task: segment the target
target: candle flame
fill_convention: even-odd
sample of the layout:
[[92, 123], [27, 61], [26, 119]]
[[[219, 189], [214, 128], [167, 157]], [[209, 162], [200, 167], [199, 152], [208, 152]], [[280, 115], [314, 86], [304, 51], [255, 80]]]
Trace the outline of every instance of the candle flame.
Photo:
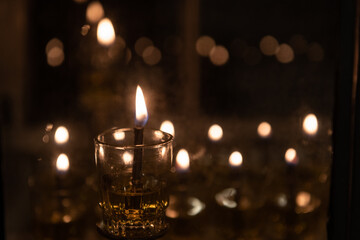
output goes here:
[[298, 162], [298, 157], [295, 149], [291, 148], [290, 148], [286, 151], [285, 156], [285, 161], [290, 164], [296, 165]]
[[104, 18], [99, 22], [97, 30], [97, 37], [99, 44], [103, 45], [104, 46], [109, 46], [114, 43], [115, 39], [115, 32], [112, 23], [108, 18]]
[[174, 126], [172, 122], [168, 120], [167, 120], [163, 122], [162, 123], [160, 127], [160, 131], [161, 130], [164, 132], [171, 134], [173, 136], [175, 136], [175, 133]]
[[223, 131], [220, 125], [216, 124], [214, 124], [209, 128], [208, 132], [208, 135], [209, 139], [213, 141], [217, 141], [221, 140], [221, 139], [223, 136]]
[[243, 162], [243, 158], [240, 152], [236, 151], [235, 151], [230, 155], [229, 159], [229, 163], [230, 165], [235, 167], [236, 166], [241, 166]]
[[180, 149], [176, 157], [176, 161], [177, 167], [180, 171], [181, 170], [185, 171], [189, 169], [190, 161], [189, 155], [186, 149]]
[[318, 122], [317, 118], [315, 114], [308, 114], [305, 118], [303, 122], [303, 129], [306, 134], [311, 135], [315, 135], [317, 133], [318, 129]]
[[68, 171], [69, 167], [69, 160], [66, 154], [62, 153], [58, 156], [56, 163], [56, 167], [59, 172], [64, 172]]
[[55, 134], [54, 138], [56, 143], [59, 144], [63, 144], [67, 142], [68, 142], [69, 138], [69, 133], [66, 127], [62, 126], [58, 127], [55, 133]]
[[148, 114], [144, 97], [142, 90], [140, 86], [137, 86], [136, 95], [136, 109], [135, 126], [137, 127], [141, 127], [141, 128], [145, 126], [148, 120]]
[[271, 126], [268, 122], [264, 122], [260, 123], [257, 129], [258, 135], [263, 138], [267, 138], [270, 137], [272, 131]]

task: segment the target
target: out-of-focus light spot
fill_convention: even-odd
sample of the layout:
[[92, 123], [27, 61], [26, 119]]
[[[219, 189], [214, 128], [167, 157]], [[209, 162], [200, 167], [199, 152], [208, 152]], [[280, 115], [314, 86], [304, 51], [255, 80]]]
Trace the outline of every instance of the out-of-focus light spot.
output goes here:
[[165, 52], [167, 52], [169, 54], [176, 56], [180, 54], [182, 50], [182, 43], [179, 37], [175, 36], [170, 36], [165, 40], [164, 47]]
[[245, 50], [243, 57], [244, 62], [249, 65], [252, 66], [259, 64], [262, 58], [261, 52], [255, 47], [247, 47]]
[[216, 124], [214, 124], [209, 128], [208, 132], [208, 136], [211, 141], [217, 141], [221, 140], [221, 139], [223, 136], [223, 131], [220, 125]]
[[104, 11], [103, 7], [101, 3], [97, 1], [94, 1], [90, 3], [89, 4], [86, 11], [86, 16], [87, 20], [91, 23], [95, 23], [97, 22], [104, 17]]
[[50, 40], [47, 44], [45, 48], [46, 55], [47, 54], [49, 54], [50, 50], [56, 47], [62, 50], [64, 49], [62, 41], [57, 38], [54, 38]]
[[324, 56], [324, 50], [322, 46], [318, 43], [311, 43], [308, 48], [307, 53], [307, 54], [309, 61], [315, 62], [319, 62], [323, 60]]
[[298, 157], [295, 149], [291, 148], [290, 148], [286, 151], [285, 156], [285, 161], [289, 164], [291, 164], [296, 165], [298, 162]]
[[140, 37], [135, 43], [134, 49], [135, 47], [135, 51], [139, 56], [143, 57], [143, 53], [146, 48], [150, 46], [153, 46], [153, 41], [150, 39], [146, 37]]
[[276, 201], [278, 205], [278, 206], [283, 207], [285, 207], [286, 206], [288, 201], [286, 195], [284, 194], [279, 194], [276, 200]]
[[235, 188], [227, 188], [220, 192], [215, 195], [215, 199], [217, 203], [221, 206], [229, 208], [235, 208], [237, 207], [237, 203], [235, 200], [234, 202], [235, 198], [237, 192]]
[[187, 212], [188, 215], [190, 216], [194, 216], [198, 214], [205, 208], [205, 204], [198, 199], [198, 198], [193, 197], [189, 197], [187, 201], [190, 207], [190, 208]]
[[56, 131], [55, 134], [54, 138], [56, 143], [59, 144], [63, 144], [67, 142], [68, 142], [69, 138], [69, 133], [66, 127], [62, 126], [59, 126]]
[[263, 37], [260, 42], [260, 49], [264, 55], [270, 56], [276, 54], [279, 48], [279, 44], [276, 38], [272, 36], [268, 35], [264, 37]]
[[189, 169], [190, 163], [190, 158], [188, 153], [187, 150], [183, 149], [180, 149], [176, 157], [176, 165], [178, 170], [183, 171], [187, 171]]
[[64, 172], [68, 171], [69, 167], [69, 160], [66, 154], [63, 153], [59, 155], [56, 162], [56, 169], [60, 172]]
[[231, 54], [237, 57], [243, 57], [247, 47], [248, 47], [246, 41], [245, 41], [241, 39], [236, 39], [231, 43], [230, 50]]
[[243, 158], [240, 152], [236, 151], [232, 152], [229, 158], [229, 162], [230, 166], [236, 167], [241, 166], [243, 162]]
[[49, 135], [47, 134], [45, 134], [42, 139], [42, 140], [44, 143], [48, 143], [50, 138], [49, 139]]
[[310, 193], [302, 191], [298, 193], [296, 198], [296, 202], [299, 207], [307, 207], [305, 206], [309, 205], [310, 201], [311, 201], [311, 197]]
[[211, 61], [214, 65], [219, 66], [223, 65], [227, 62], [229, 58], [229, 54], [227, 49], [223, 46], [221, 46], [219, 45], [212, 48], [210, 52], [209, 57]]
[[169, 206], [170, 207], [166, 208], [166, 216], [170, 218], [178, 218], [179, 216], [180, 215], [178, 210], [177, 207], [178, 202], [176, 197], [172, 195], [170, 195], [169, 198]]
[[125, 55], [125, 63], [127, 64], [131, 61], [132, 57], [132, 53], [130, 49], [128, 48], [126, 48]]
[[125, 165], [129, 165], [133, 163], [133, 154], [127, 151], [125, 152], [124, 152], [123, 156], [123, 160]]
[[317, 118], [315, 114], [308, 114], [305, 118], [303, 122], [303, 129], [306, 134], [311, 135], [315, 135], [317, 133], [318, 129], [318, 122]]
[[160, 61], [162, 57], [161, 52], [158, 48], [153, 46], [149, 46], [143, 51], [143, 55], [142, 56], [145, 63], [152, 66], [153, 65], [155, 65], [160, 62]]
[[209, 36], [202, 36], [198, 38], [196, 42], [196, 50], [198, 54], [205, 57], [210, 55], [211, 50], [215, 47], [215, 40]]
[[63, 221], [64, 223], [68, 223], [71, 222], [72, 218], [70, 215], [64, 215], [63, 217]]
[[90, 30], [90, 25], [86, 24], [87, 25], [83, 25], [81, 28], [81, 31], [80, 32], [82, 36], [86, 36]]
[[161, 130], [170, 134], [173, 136], [175, 136], [175, 132], [173, 123], [171, 121], [167, 120], [163, 122], [162, 123], [160, 127], [160, 131]]
[[115, 33], [112, 22], [108, 18], [104, 18], [99, 22], [97, 30], [97, 39], [99, 43], [100, 44], [104, 46], [109, 46], [113, 44], [115, 40]]
[[290, 45], [286, 44], [281, 44], [279, 47], [278, 52], [277, 50], [276, 56], [277, 60], [282, 63], [289, 63], [293, 61], [294, 59], [294, 52]]
[[270, 124], [267, 122], [261, 122], [258, 127], [257, 129], [258, 135], [262, 138], [266, 138], [270, 137], [271, 133], [272, 133], [272, 129]]
[[113, 44], [109, 47], [108, 51], [108, 55], [109, 57], [114, 58], [118, 57], [123, 56], [124, 50], [126, 46], [126, 43], [124, 39], [120, 36], [116, 36], [116, 38]]
[[119, 131], [115, 131], [113, 134], [114, 139], [117, 141], [121, 141], [125, 139], [125, 133], [123, 131], [117, 130]]
[[63, 63], [65, 57], [64, 54], [63, 50], [58, 47], [53, 47], [55, 48], [50, 49], [47, 55], [47, 62], [50, 66], [54, 67], [59, 66]]
[[50, 132], [53, 128], [53, 124], [52, 123], [48, 123], [45, 128], [45, 129], [46, 132]]
[[308, 44], [307, 41], [303, 35], [301, 35], [297, 34], [297, 35], [292, 36], [289, 42], [293, 49], [296, 54], [302, 54], [306, 53], [307, 49], [308, 46], [306, 45]]

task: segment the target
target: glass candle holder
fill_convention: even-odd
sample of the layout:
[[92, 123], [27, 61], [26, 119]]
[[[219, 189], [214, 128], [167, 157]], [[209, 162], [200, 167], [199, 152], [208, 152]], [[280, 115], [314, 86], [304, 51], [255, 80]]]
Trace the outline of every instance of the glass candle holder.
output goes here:
[[137, 129], [123, 129], [115, 128], [106, 131], [99, 135], [95, 140], [95, 158], [98, 174], [100, 197], [99, 204], [102, 210], [102, 221], [98, 224], [98, 228], [101, 233], [108, 237], [118, 239], [133, 239], [156, 238], [162, 236], [165, 232], [168, 226], [165, 217], [165, 212], [169, 202], [169, 198], [167, 190], [167, 179], [172, 166], [172, 158], [173, 154], [172, 147], [173, 136], [159, 130], [145, 129], [141, 130], [142, 140], [143, 144], [135, 144], [138, 138], [136, 135]]

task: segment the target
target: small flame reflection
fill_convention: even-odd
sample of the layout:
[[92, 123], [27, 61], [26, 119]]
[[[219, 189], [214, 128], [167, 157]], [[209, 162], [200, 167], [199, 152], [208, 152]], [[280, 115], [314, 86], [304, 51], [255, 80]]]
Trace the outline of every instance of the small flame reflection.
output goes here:
[[260, 123], [257, 129], [258, 135], [263, 138], [267, 138], [270, 137], [272, 130], [271, 125], [267, 122], [264, 122]]
[[223, 136], [223, 131], [220, 125], [216, 124], [215, 124], [211, 126], [208, 131], [208, 135], [209, 139], [213, 141], [217, 141], [221, 140], [221, 139]]
[[235, 151], [230, 155], [229, 159], [229, 163], [230, 165], [235, 167], [237, 166], [241, 166], [243, 162], [243, 158], [240, 152], [236, 151]]
[[68, 142], [69, 138], [69, 133], [66, 127], [62, 126], [58, 127], [55, 133], [54, 139], [55, 137], [55, 142], [58, 144], [63, 144], [67, 142]]
[[268, 36], [263, 37], [260, 42], [260, 49], [264, 55], [270, 56], [276, 54], [279, 48], [279, 44], [276, 38], [270, 35], [266, 35]]
[[117, 141], [121, 141], [125, 139], [125, 133], [121, 131], [115, 131], [113, 134], [114, 139]]
[[290, 148], [286, 151], [285, 156], [285, 161], [290, 164], [296, 165], [298, 162], [298, 157], [295, 149], [291, 148]]
[[318, 122], [317, 118], [315, 114], [308, 114], [305, 118], [303, 122], [303, 128], [304, 132], [308, 134], [309, 135], [315, 135], [317, 133], [318, 129]]
[[209, 57], [211, 61], [214, 65], [219, 66], [223, 65], [227, 62], [229, 58], [229, 54], [227, 49], [223, 46], [216, 46], [211, 49]]
[[305, 206], [309, 205], [311, 199], [311, 195], [307, 192], [306, 192], [303, 191], [298, 193], [296, 198], [296, 202], [299, 207], [307, 207]]
[[173, 123], [171, 121], [167, 120], [166, 120], [163, 122], [162, 123], [160, 127], [160, 131], [161, 130], [164, 132], [171, 134], [173, 136], [175, 136], [175, 132]]
[[69, 160], [66, 154], [63, 153], [59, 155], [56, 162], [56, 167], [59, 172], [64, 172], [68, 171], [69, 167]]
[[144, 97], [142, 90], [140, 86], [137, 86], [136, 95], [136, 104], [135, 111], [136, 109], [135, 126], [138, 127], [144, 127], [146, 124], [148, 120], [148, 114], [146, 105]]
[[124, 151], [123, 157], [124, 163], [127, 165], [132, 164], [133, 160], [133, 154], [127, 151], [125, 153]]
[[188, 152], [184, 149], [180, 149], [176, 157], [176, 161], [177, 169], [183, 171], [187, 171], [189, 168], [190, 164], [190, 160]]
[[104, 18], [99, 22], [97, 30], [97, 37], [99, 44], [103, 45], [104, 46], [109, 46], [113, 44], [115, 40], [115, 33], [112, 22], [108, 18]]
[[235, 188], [227, 188], [220, 192], [215, 195], [215, 199], [217, 203], [221, 206], [223, 206], [229, 208], [236, 208], [237, 206], [237, 202], [235, 201], [235, 197], [237, 193], [237, 192]]

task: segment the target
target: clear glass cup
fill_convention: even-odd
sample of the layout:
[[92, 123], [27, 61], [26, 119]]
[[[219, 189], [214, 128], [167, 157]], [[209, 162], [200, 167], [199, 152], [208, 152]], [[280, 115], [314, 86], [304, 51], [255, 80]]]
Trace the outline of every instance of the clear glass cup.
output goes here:
[[173, 156], [172, 143], [173, 139], [172, 135], [158, 130], [146, 129], [140, 134], [142, 142], [139, 142], [139, 135], [135, 136], [140, 131], [135, 129], [123, 129], [115, 128], [106, 131], [97, 136], [95, 140], [95, 160], [98, 174], [100, 198], [99, 204], [102, 210], [102, 221], [98, 225], [98, 229], [105, 235], [112, 238], [140, 239], [143, 238], [155, 238], [164, 234], [168, 226], [165, 217], [165, 211], [169, 204], [169, 199], [167, 189], [167, 179], [171, 169]]

